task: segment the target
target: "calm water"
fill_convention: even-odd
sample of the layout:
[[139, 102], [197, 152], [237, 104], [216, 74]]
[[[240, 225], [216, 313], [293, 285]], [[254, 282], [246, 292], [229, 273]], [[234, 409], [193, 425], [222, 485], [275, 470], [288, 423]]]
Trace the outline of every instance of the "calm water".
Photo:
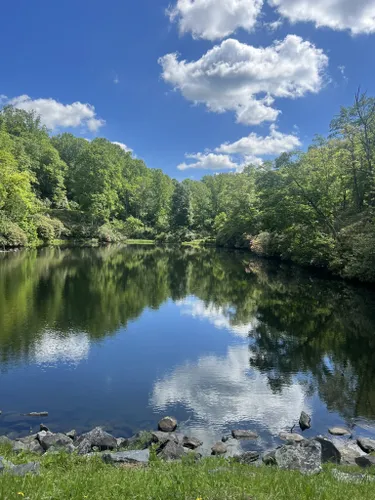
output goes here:
[[98, 249], [47, 249], [0, 255], [0, 410], [0, 434], [24, 434], [41, 422], [20, 415], [32, 411], [49, 411], [50, 417], [44, 421], [54, 430], [87, 430], [98, 424], [119, 436], [128, 436], [137, 430], [154, 428], [161, 415], [172, 414], [178, 418], [184, 429], [210, 443], [232, 428], [242, 427], [258, 430], [261, 436], [258, 446], [263, 448], [277, 442], [277, 434], [296, 423], [302, 409], [313, 416], [313, 429], [309, 434], [326, 433], [329, 426], [344, 423], [363, 435], [375, 436], [375, 293], [363, 287], [357, 287], [284, 265], [251, 259], [247, 253], [210, 251], [108, 248]]

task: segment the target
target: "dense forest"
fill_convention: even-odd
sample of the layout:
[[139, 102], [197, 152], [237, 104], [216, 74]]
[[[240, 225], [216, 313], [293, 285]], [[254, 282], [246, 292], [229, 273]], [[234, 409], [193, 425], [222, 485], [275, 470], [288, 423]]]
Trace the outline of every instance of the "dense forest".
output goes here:
[[200, 182], [187, 179], [180, 183], [165, 175], [161, 170], [149, 169], [143, 162], [106, 139], [98, 138], [90, 142], [67, 133], [51, 136], [35, 114], [8, 107], [0, 111], [0, 247], [30, 246], [62, 239], [86, 240], [93, 239], [103, 242], [115, 242], [131, 238], [153, 239], [161, 245], [196, 240], [215, 242], [219, 246], [247, 248], [261, 256], [278, 257], [301, 264], [327, 268], [340, 276], [375, 282], [375, 225], [374, 221], [375, 195], [375, 99], [359, 92], [355, 97], [353, 105], [341, 110], [331, 123], [329, 137], [317, 137], [306, 152], [295, 151], [259, 166], [249, 165], [240, 173], [226, 173], [204, 177]]

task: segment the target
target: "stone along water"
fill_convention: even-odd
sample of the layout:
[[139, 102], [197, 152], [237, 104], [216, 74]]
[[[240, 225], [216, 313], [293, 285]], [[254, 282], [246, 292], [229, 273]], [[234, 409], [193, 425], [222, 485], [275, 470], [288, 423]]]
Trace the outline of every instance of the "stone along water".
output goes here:
[[375, 437], [375, 293], [369, 289], [352, 285], [289, 266], [252, 259], [250, 254], [210, 250], [163, 250], [155, 248], [122, 248], [113, 246], [99, 249], [41, 249], [0, 255], [0, 433], [15, 437], [39, 428], [40, 420], [22, 415], [34, 411], [49, 411], [49, 417], [42, 420], [54, 431], [67, 431], [74, 427], [81, 433], [100, 424], [117, 436], [129, 436], [138, 430], [155, 428], [161, 416], [171, 413], [182, 423], [182, 428], [210, 446], [233, 429], [251, 429], [261, 436], [251, 449], [271, 447], [279, 442], [278, 435], [297, 424], [302, 410], [312, 416], [312, 428], [304, 433], [305, 437], [327, 433], [329, 427], [343, 426], [362, 436]]

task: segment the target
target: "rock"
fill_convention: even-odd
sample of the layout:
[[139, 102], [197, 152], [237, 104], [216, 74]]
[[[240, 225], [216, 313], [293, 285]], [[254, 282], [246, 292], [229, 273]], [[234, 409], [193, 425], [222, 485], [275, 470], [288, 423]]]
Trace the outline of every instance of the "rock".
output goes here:
[[97, 446], [101, 451], [108, 450], [117, 449], [117, 439], [110, 434], [106, 432], [100, 427], [97, 427], [87, 433], [82, 435], [78, 440], [78, 444], [81, 444], [82, 441], [86, 441], [90, 443], [91, 447]]
[[44, 431], [49, 432], [49, 428], [42, 423], [40, 425], [40, 431]]
[[25, 437], [16, 439], [16, 440], [21, 442], [27, 445], [31, 444], [33, 441], [37, 440], [38, 436], [38, 434], [32, 434]]
[[358, 446], [356, 442], [352, 441], [348, 441], [347, 443], [341, 443], [335, 442], [336, 447], [339, 449], [341, 456], [341, 465], [356, 465], [356, 459], [366, 454], [359, 446]]
[[304, 439], [302, 435], [295, 433], [282, 432], [279, 434], [279, 438], [286, 441], [292, 442], [296, 442], [296, 443], [304, 441]]
[[145, 464], [149, 462], [150, 454], [149, 450], [148, 449], [144, 450], [130, 450], [125, 452], [107, 453], [103, 454], [102, 458], [104, 462], [114, 464], [118, 463], [139, 464]]
[[0, 475], [4, 472], [5, 468], [5, 466], [3, 462], [3, 457], [0, 457]]
[[341, 464], [341, 453], [331, 441], [325, 438], [321, 437], [314, 438], [314, 440], [319, 442], [321, 446], [322, 450], [322, 454], [321, 458], [323, 463], [330, 463]]
[[56, 433], [41, 431], [38, 435], [38, 440], [44, 450], [49, 450], [53, 446], [55, 449], [58, 448], [62, 449], [66, 447], [71, 445], [72, 443], [70, 438], [64, 434], [60, 433]]
[[333, 427], [328, 430], [331, 435], [339, 436], [350, 435], [351, 435], [351, 433], [348, 429], [341, 427]]
[[217, 442], [211, 449], [212, 453], [210, 454], [215, 455], [222, 455], [226, 453], [227, 451], [227, 446], [222, 442]]
[[133, 448], [134, 449], [146, 449], [154, 442], [153, 440], [152, 433], [143, 430], [139, 432], [130, 438], [128, 440], [128, 446]]
[[244, 453], [236, 457], [235, 456], [235, 460], [243, 464], [250, 464], [257, 461], [259, 459], [260, 455], [260, 453], [256, 451], [248, 451]]
[[363, 451], [367, 453], [371, 453], [375, 451], [375, 440], [374, 440], [367, 438], [366, 438], [361, 437], [357, 439], [357, 442], [359, 446]]
[[174, 432], [177, 427], [177, 421], [175, 418], [167, 416], [160, 420], [158, 424], [158, 428], [160, 431], [167, 432]]
[[0, 436], [0, 445], [12, 445], [14, 444], [13, 441], [6, 436]]
[[375, 466], [375, 456], [367, 455], [368, 456], [363, 456], [359, 457], [355, 460], [356, 464], [360, 466], [361, 467], [368, 467]]
[[302, 431], [306, 430], [311, 428], [311, 418], [306, 412], [302, 411], [301, 416], [300, 414], [299, 424]]
[[373, 476], [362, 474], [357, 474], [345, 473], [334, 468], [331, 472], [332, 476], [339, 481], [349, 483], [359, 483], [374, 482], [375, 480], [375, 476]]
[[169, 433], [160, 431], [154, 431], [156, 432], [152, 432], [151, 436], [154, 443], [160, 443], [161, 445], [171, 440], [176, 441], [176, 437], [173, 433]]
[[85, 455], [89, 454], [92, 450], [91, 442], [87, 439], [83, 439], [78, 445], [76, 449], [78, 454], [81, 455]]
[[199, 439], [192, 437], [184, 437], [182, 442], [183, 446], [192, 450], [194, 450], [203, 444]]
[[276, 455], [276, 450], [272, 450], [263, 454], [262, 459], [263, 463], [266, 465], [277, 465], [276, 458], [275, 453]]
[[302, 473], [311, 475], [320, 473], [322, 469], [321, 466], [321, 456], [322, 452], [320, 443], [316, 441], [307, 441], [300, 444], [287, 444], [277, 449], [275, 453], [275, 458], [277, 466], [282, 469], [294, 470], [298, 470]]
[[128, 446], [129, 440], [126, 438], [121, 437], [116, 439], [117, 443], [117, 448], [123, 448]]
[[45, 412], [34, 412], [26, 413], [25, 416], [34, 417], [48, 417], [49, 413], [44, 411]]
[[18, 465], [14, 465], [7, 470], [7, 474], [8, 473], [14, 476], [20, 476], [20, 477], [24, 476], [28, 474], [37, 475], [40, 473], [40, 464], [37, 462], [29, 462], [29, 463]]
[[222, 440], [223, 443], [227, 442], [230, 438], [231, 440], [231, 436], [223, 436], [221, 440]]
[[238, 439], [256, 439], [259, 437], [257, 433], [249, 430], [232, 430], [232, 434], [233, 438]]
[[43, 448], [37, 439], [35, 439], [26, 445], [29, 451], [33, 453], [43, 454], [44, 453], [44, 449]]
[[66, 433], [66, 437], [67, 435], [71, 440], [75, 441], [77, 437], [77, 433], [74, 429]]
[[15, 454], [20, 453], [24, 451], [28, 451], [28, 445], [21, 442], [21, 441], [17, 441], [13, 443], [13, 445], [12, 449]]
[[158, 456], [164, 460], [176, 460], [181, 459], [184, 455], [185, 457], [186, 452], [182, 444], [176, 442], [171, 440], [161, 447], [158, 452]]

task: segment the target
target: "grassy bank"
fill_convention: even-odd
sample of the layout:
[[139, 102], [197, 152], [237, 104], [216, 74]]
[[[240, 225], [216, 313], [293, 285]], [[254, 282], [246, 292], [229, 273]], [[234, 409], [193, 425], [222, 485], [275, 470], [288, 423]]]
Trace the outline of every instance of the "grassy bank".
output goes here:
[[12, 477], [6, 474], [0, 475], [0, 499], [5, 500], [13, 500], [22, 498], [32, 500], [64, 500], [69, 499], [108, 500], [112, 499], [189, 500], [308, 500], [374, 500], [374, 483], [354, 484], [341, 483], [332, 477], [329, 466], [319, 476], [307, 477], [297, 472], [282, 471], [264, 466], [260, 467], [230, 463], [223, 459], [209, 458], [196, 463], [189, 459], [180, 463], [165, 463], [154, 459], [148, 467], [115, 467], [104, 464], [99, 457], [89, 458], [61, 454], [38, 457], [29, 454], [15, 456], [3, 448], [0, 453], [15, 463], [22, 463], [31, 459], [40, 461], [42, 465], [41, 476]]

